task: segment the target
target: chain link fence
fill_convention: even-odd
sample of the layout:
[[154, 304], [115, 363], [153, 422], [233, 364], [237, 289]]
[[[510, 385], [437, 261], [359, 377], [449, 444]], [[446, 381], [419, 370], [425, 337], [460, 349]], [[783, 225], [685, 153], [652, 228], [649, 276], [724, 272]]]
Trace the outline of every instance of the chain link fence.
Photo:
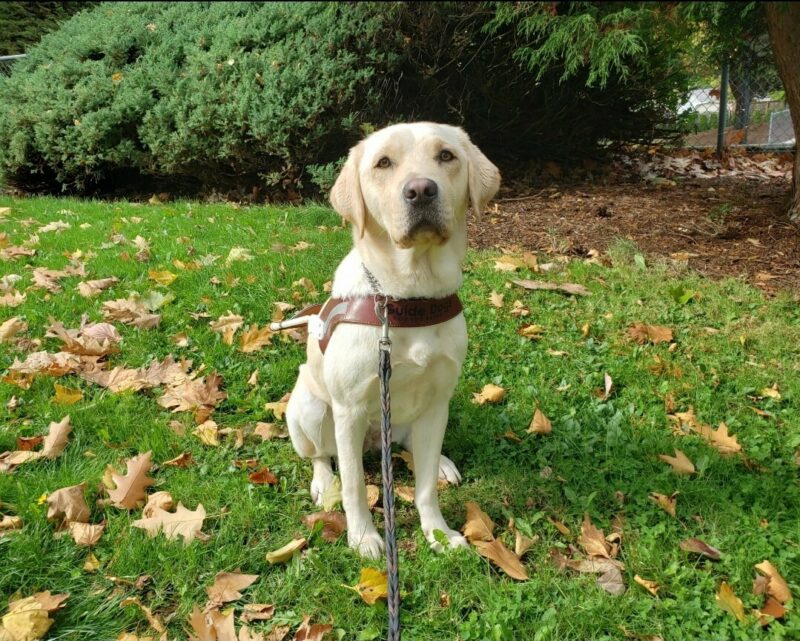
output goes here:
[[686, 101], [678, 107], [678, 113], [683, 116], [686, 135], [684, 145], [691, 148], [716, 148], [719, 154], [726, 147], [740, 146], [768, 150], [790, 150], [796, 147], [796, 137], [782, 84], [772, 63], [766, 64], [763, 60], [755, 61], [736, 59], [723, 63], [719, 77], [712, 85], [693, 88]]

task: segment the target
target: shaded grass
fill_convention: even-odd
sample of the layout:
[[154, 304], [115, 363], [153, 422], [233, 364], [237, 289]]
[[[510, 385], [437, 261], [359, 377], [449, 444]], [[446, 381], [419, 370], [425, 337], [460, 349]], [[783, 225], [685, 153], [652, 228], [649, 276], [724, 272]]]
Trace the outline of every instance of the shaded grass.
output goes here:
[[[464, 523], [464, 502], [475, 499], [503, 529], [509, 517], [526, 521], [541, 538], [525, 559], [532, 580], [514, 583], [469, 550], [437, 556], [427, 548], [412, 506], [398, 505], [405, 639], [621, 639], [625, 632], [669, 638], [788, 639], [800, 636], [800, 617], [792, 605], [785, 619], [765, 629], [739, 623], [713, 602], [719, 583], [725, 579], [750, 610], [762, 602], [750, 593], [754, 564], [770, 558], [797, 593], [800, 586], [800, 490], [794, 457], [800, 443], [800, 310], [788, 294], [770, 301], [740, 281], [711, 282], [689, 274], [673, 275], [663, 266], [641, 268], [633, 262], [635, 247], [617, 251], [614, 268], [574, 262], [552, 280], [583, 283], [593, 294], [583, 299], [506, 287], [509, 275], [493, 271], [493, 253], [470, 252], [462, 295], [468, 319], [471, 345], [452, 407], [444, 449], [464, 474], [463, 486], [442, 491], [443, 512], [453, 527]], [[160, 391], [116, 395], [72, 377], [59, 382], [82, 389], [85, 398], [70, 408], [52, 405], [53, 379], [39, 378], [27, 392], [0, 383], [0, 450], [13, 449], [16, 436], [38, 434], [69, 411], [75, 428], [69, 446], [57, 461], [31, 463], [0, 479], [0, 498], [24, 519], [25, 529], [0, 539], [0, 609], [15, 592], [68, 591], [72, 595], [50, 631], [55, 639], [112, 639], [125, 630], [145, 633], [148, 625], [137, 610], [117, 605], [136, 591], [129, 583], [145, 573], [153, 578], [139, 593], [143, 601], [169, 620], [170, 636], [186, 637], [186, 617], [218, 571], [237, 569], [262, 576], [246, 593], [245, 602], [276, 603], [276, 622], [297, 625], [306, 613], [319, 622], [332, 622], [343, 639], [378, 639], [384, 634], [385, 606], [368, 607], [341, 584], [356, 584], [363, 562], [343, 543], [314, 542], [308, 553], [283, 567], [267, 565], [264, 554], [307, 532], [299, 519], [314, 509], [309, 498], [310, 466], [298, 458], [287, 441], [249, 442], [240, 450], [206, 447], [189, 432], [179, 437], [168, 425], [176, 417], [191, 429], [191, 416], [170, 414], [154, 402]], [[269, 322], [276, 300], [302, 304], [323, 299], [322, 287], [350, 246], [350, 236], [328, 208], [242, 208], [181, 202], [155, 206], [39, 198], [0, 202], [13, 210], [0, 229], [17, 245], [39, 226], [60, 218], [73, 226], [62, 233], [41, 233], [37, 254], [27, 264], [58, 269], [68, 262], [63, 252], [96, 252], [86, 263], [91, 279], [117, 275], [122, 281], [96, 299], [82, 299], [74, 289], [80, 278], [66, 278], [58, 295], [31, 289], [21, 307], [0, 309], [0, 322], [13, 315], [25, 316], [31, 337], [43, 337], [50, 316], [76, 328], [83, 314], [101, 321], [100, 302], [154, 289], [175, 293], [156, 331], [118, 326], [125, 340], [111, 363], [138, 366], [171, 353], [220, 372], [228, 395], [212, 417], [223, 427], [239, 427], [272, 418], [263, 405], [290, 390], [305, 349], [282, 339], [254, 354], [241, 354], [189, 313], [207, 312], [214, 319], [230, 310], [259, 325]], [[158, 463], [190, 450], [197, 464], [187, 469], [159, 468], [156, 484], [192, 509], [201, 501], [209, 514], [204, 528], [212, 540], [186, 547], [129, 527], [139, 514], [93, 507], [93, 522], [106, 518], [108, 526], [94, 552], [104, 565], [95, 575], [81, 570], [87, 551], [54, 534], [39, 496], [88, 479], [93, 499], [106, 466], [148, 449]], [[546, 518], [560, 519], [578, 534], [584, 511], [607, 532], [615, 515], [624, 517], [622, 552], [627, 592], [618, 598], [599, 590], [592, 576], [572, 576], [551, 567], [548, 550], [567, 543]], [[723, 420], [738, 438], [747, 457], [724, 458], [696, 436], [675, 436], [664, 405], [669, 398], [678, 412], [692, 407], [700, 419], [716, 427]], [[678, 349], [630, 344], [624, 332], [635, 321], [672, 326]], [[277, 487], [254, 486], [231, 461], [251, 457], [268, 464], [281, 480]], [[677, 544], [693, 535], [724, 551], [718, 564], [687, 557]], [[695, 478], [677, 477], [656, 455], [682, 449], [699, 469]], [[505, 402], [495, 406], [474, 406], [471, 395], [489, 381], [509, 389]], [[115, 232], [150, 240], [152, 259], [139, 263], [130, 244], [109, 245]], [[553, 434], [543, 438], [524, 433], [537, 404], [553, 422]], [[651, 491], [678, 495], [678, 519], [672, 519], [647, 498]], [[178, 270], [172, 260], [187, 262], [209, 253], [222, 256], [212, 266], [196, 271]], [[147, 269], [168, 269], [179, 276], [168, 289], [148, 281]], [[527, 321], [545, 326], [541, 341], [520, 338], [516, 329]], [[22, 274], [21, 289], [31, 282], [25, 259], [2, 264], [4, 272]], [[251, 249], [253, 261], [224, 263], [233, 245]], [[636, 573], [663, 586], [655, 599], [632, 581]], [[668, 291], [677, 285], [696, 293], [688, 304], [677, 304]], [[531, 315], [516, 320], [507, 313], [516, 298], [528, 306]], [[595, 395], [608, 372], [616, 389], [606, 401]], [[753, 399], [777, 381], [782, 399]], [[19, 353], [2, 344], [0, 365], [4, 370]], [[188, 348], [177, 348], [169, 338], [182, 330], [191, 337]], [[373, 482], [380, 478], [377, 457], [369, 455], [366, 469]], [[487, 303], [491, 290], [506, 294], [502, 311]], [[310, 277], [320, 294], [313, 296], [294, 282]], [[13, 394], [22, 400], [15, 412], [4, 408]], [[260, 383], [254, 389], [245, 382], [257, 367]], [[310, 250], [290, 250], [299, 240], [314, 244]], [[56, 350], [59, 341], [44, 338], [43, 349]], [[519, 444], [502, 436], [510, 430], [521, 438]], [[401, 465], [399, 483], [412, 480]], [[770, 417], [756, 415], [753, 406], [772, 413]]]

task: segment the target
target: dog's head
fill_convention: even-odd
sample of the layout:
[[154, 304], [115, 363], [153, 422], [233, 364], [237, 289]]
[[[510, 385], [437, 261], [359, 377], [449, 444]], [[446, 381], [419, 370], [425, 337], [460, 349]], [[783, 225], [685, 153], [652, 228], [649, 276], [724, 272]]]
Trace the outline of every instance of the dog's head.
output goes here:
[[424, 245], [446, 243], [458, 225], [463, 225], [467, 208], [471, 204], [478, 215], [499, 189], [500, 172], [473, 143], [460, 127], [423, 122], [389, 126], [374, 133], [351, 149], [347, 160], [331, 192], [330, 198], [335, 210], [354, 225], [355, 238], [362, 238], [368, 227], [374, 224], [384, 231], [395, 244], [402, 248]]

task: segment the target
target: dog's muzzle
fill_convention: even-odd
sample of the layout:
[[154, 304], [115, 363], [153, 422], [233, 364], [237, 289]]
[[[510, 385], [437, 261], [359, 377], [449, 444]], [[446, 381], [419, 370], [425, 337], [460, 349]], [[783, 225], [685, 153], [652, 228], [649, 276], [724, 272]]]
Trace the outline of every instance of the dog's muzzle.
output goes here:
[[427, 178], [413, 178], [403, 186], [402, 195], [407, 207], [407, 229], [397, 244], [405, 249], [418, 244], [435, 244], [440, 245], [448, 240], [449, 234], [442, 215], [438, 196], [439, 190], [436, 182]]

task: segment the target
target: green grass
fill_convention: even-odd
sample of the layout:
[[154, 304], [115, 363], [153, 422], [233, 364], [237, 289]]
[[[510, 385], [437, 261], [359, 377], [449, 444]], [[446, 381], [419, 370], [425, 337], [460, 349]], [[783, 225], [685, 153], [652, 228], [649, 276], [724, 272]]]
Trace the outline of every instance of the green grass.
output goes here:
[[[671, 639], [797, 639], [800, 635], [800, 614], [792, 603], [785, 619], [766, 628], [742, 624], [715, 605], [715, 591], [724, 579], [751, 610], [763, 601], [750, 593], [755, 563], [769, 558], [800, 597], [800, 487], [794, 457], [800, 441], [800, 309], [788, 293], [768, 301], [756, 290], [737, 280], [714, 282], [631, 258], [636, 248], [618, 250], [613, 268], [573, 261], [563, 273], [544, 278], [585, 284], [593, 295], [579, 298], [505, 287], [510, 275], [494, 271], [492, 253], [470, 252], [462, 295], [470, 328], [470, 350], [451, 409], [444, 449], [464, 474], [463, 485], [441, 492], [443, 511], [452, 527], [463, 525], [465, 501], [477, 501], [505, 533], [509, 516], [528, 523], [540, 539], [524, 559], [532, 579], [512, 582], [471, 550], [437, 555], [428, 549], [411, 506], [398, 504], [404, 639], [579, 640], [625, 638], [622, 631]], [[307, 613], [314, 622], [333, 622], [336, 639], [379, 639], [385, 632], [386, 605], [368, 606], [342, 584], [355, 585], [365, 563], [341, 541], [331, 545], [314, 538], [309, 551], [286, 566], [268, 566], [264, 554], [307, 532], [299, 520], [314, 509], [309, 498], [310, 465], [298, 458], [287, 440], [247, 441], [242, 450], [205, 446], [189, 431], [181, 438], [167, 426], [176, 417], [191, 428], [191, 416], [170, 414], [155, 403], [160, 391], [116, 395], [71, 376], [60, 382], [83, 390], [84, 399], [68, 408], [52, 404], [54, 379], [40, 377], [28, 391], [0, 383], [0, 450], [15, 449], [15, 436], [37, 434], [68, 412], [75, 430], [58, 460], [32, 462], [0, 478], [2, 510], [22, 517], [25, 527], [0, 539], [0, 613], [14, 592], [65, 591], [71, 594], [50, 632], [52, 639], [114, 639], [123, 631], [148, 632], [147, 622], [136, 608], [119, 608], [121, 599], [135, 594], [169, 622], [170, 639], [187, 637], [187, 616], [217, 572], [236, 569], [261, 576], [240, 601], [275, 603], [277, 622], [296, 626]], [[96, 299], [82, 299], [74, 289], [79, 278], [64, 279], [61, 294], [31, 288], [21, 307], [0, 309], [0, 321], [21, 314], [47, 350], [57, 351], [58, 340], [43, 337], [50, 316], [78, 328], [82, 314], [99, 322], [101, 302], [156, 289], [176, 294], [156, 331], [118, 326], [125, 340], [111, 363], [138, 366], [171, 353], [220, 372], [228, 395], [212, 417], [223, 427], [250, 426], [271, 416], [263, 407], [291, 389], [304, 346], [278, 340], [260, 352], [244, 355], [188, 314], [206, 310], [214, 319], [229, 310], [261, 325], [270, 320], [274, 301], [312, 300], [294, 281], [308, 276], [320, 292], [351, 243], [334, 212], [324, 207], [270, 208], [186, 203], [140, 205], [41, 198], [3, 200], [12, 212], [0, 228], [17, 245], [42, 224], [61, 218], [72, 226], [62, 233], [41, 233], [36, 257], [0, 264], [4, 272], [22, 274], [21, 291], [31, 284], [30, 266], [63, 267], [70, 251], [96, 252], [86, 263], [91, 279], [116, 275], [121, 281]], [[87, 553], [68, 537], [56, 538], [39, 496], [86, 479], [92, 506], [105, 467], [148, 449], [158, 463], [190, 450], [197, 463], [188, 469], [160, 468], [154, 474], [157, 485], [191, 508], [201, 501], [209, 514], [204, 527], [211, 540], [184, 546], [130, 527], [139, 514], [93, 506], [93, 522], [106, 518], [108, 526], [94, 552], [103, 565], [95, 574], [81, 570]], [[546, 518], [560, 519], [578, 534], [584, 511], [608, 534], [613, 517], [624, 515], [622, 548], [627, 592], [618, 598], [601, 591], [592, 576], [560, 572], [549, 561], [549, 549], [568, 544]], [[678, 412], [693, 406], [698, 417], [716, 427], [723, 420], [742, 444], [746, 457], [725, 458], [697, 436], [674, 436], [664, 405], [670, 395]], [[624, 332], [635, 321], [672, 326], [677, 347], [630, 344]], [[268, 465], [281, 478], [279, 486], [253, 486], [231, 461], [252, 457]], [[695, 559], [679, 549], [679, 541], [694, 535], [724, 552], [718, 563]], [[153, 258], [139, 263], [130, 244], [100, 248], [115, 232], [149, 239]], [[678, 477], [657, 456], [681, 448], [699, 468], [695, 477]], [[476, 406], [471, 395], [489, 381], [509, 389], [503, 404]], [[647, 499], [650, 492], [680, 492], [675, 520]], [[536, 404], [554, 423], [551, 436], [525, 434]], [[209, 253], [222, 255], [212, 266], [196, 271], [177, 270], [172, 259], [187, 261]], [[171, 269], [179, 278], [167, 289], [148, 281], [147, 269]], [[224, 265], [231, 246], [249, 247], [255, 260]], [[545, 326], [537, 343], [518, 336], [517, 328], [527, 321]], [[636, 573], [663, 586], [656, 599], [632, 581]], [[507, 313], [517, 297], [530, 308], [530, 317], [517, 319]], [[697, 293], [689, 303], [677, 304], [669, 292], [677, 286]], [[605, 402], [595, 394], [609, 373], [616, 389]], [[19, 352], [0, 344], [0, 368], [5, 370]], [[141, 591], [108, 577], [133, 581], [145, 573], [153, 578]], [[751, 400], [777, 381], [782, 399]], [[505, 309], [495, 309], [487, 300], [492, 289], [505, 294]], [[378, 458], [369, 454], [366, 468], [373, 483], [379, 478]], [[169, 337], [184, 330], [191, 339], [188, 348], [175, 347]], [[302, 240], [315, 246], [292, 253], [288, 248]], [[245, 382], [256, 367], [260, 373], [256, 389]], [[22, 401], [15, 411], [5, 409], [13, 394]], [[406, 469], [399, 465], [399, 483], [411, 482]], [[522, 439], [518, 444], [502, 436], [510, 429]], [[233, 287], [225, 283], [228, 272], [242, 279]], [[656, 356], [662, 360], [661, 373], [651, 371]], [[754, 406], [770, 412], [770, 418], [755, 414]]]

